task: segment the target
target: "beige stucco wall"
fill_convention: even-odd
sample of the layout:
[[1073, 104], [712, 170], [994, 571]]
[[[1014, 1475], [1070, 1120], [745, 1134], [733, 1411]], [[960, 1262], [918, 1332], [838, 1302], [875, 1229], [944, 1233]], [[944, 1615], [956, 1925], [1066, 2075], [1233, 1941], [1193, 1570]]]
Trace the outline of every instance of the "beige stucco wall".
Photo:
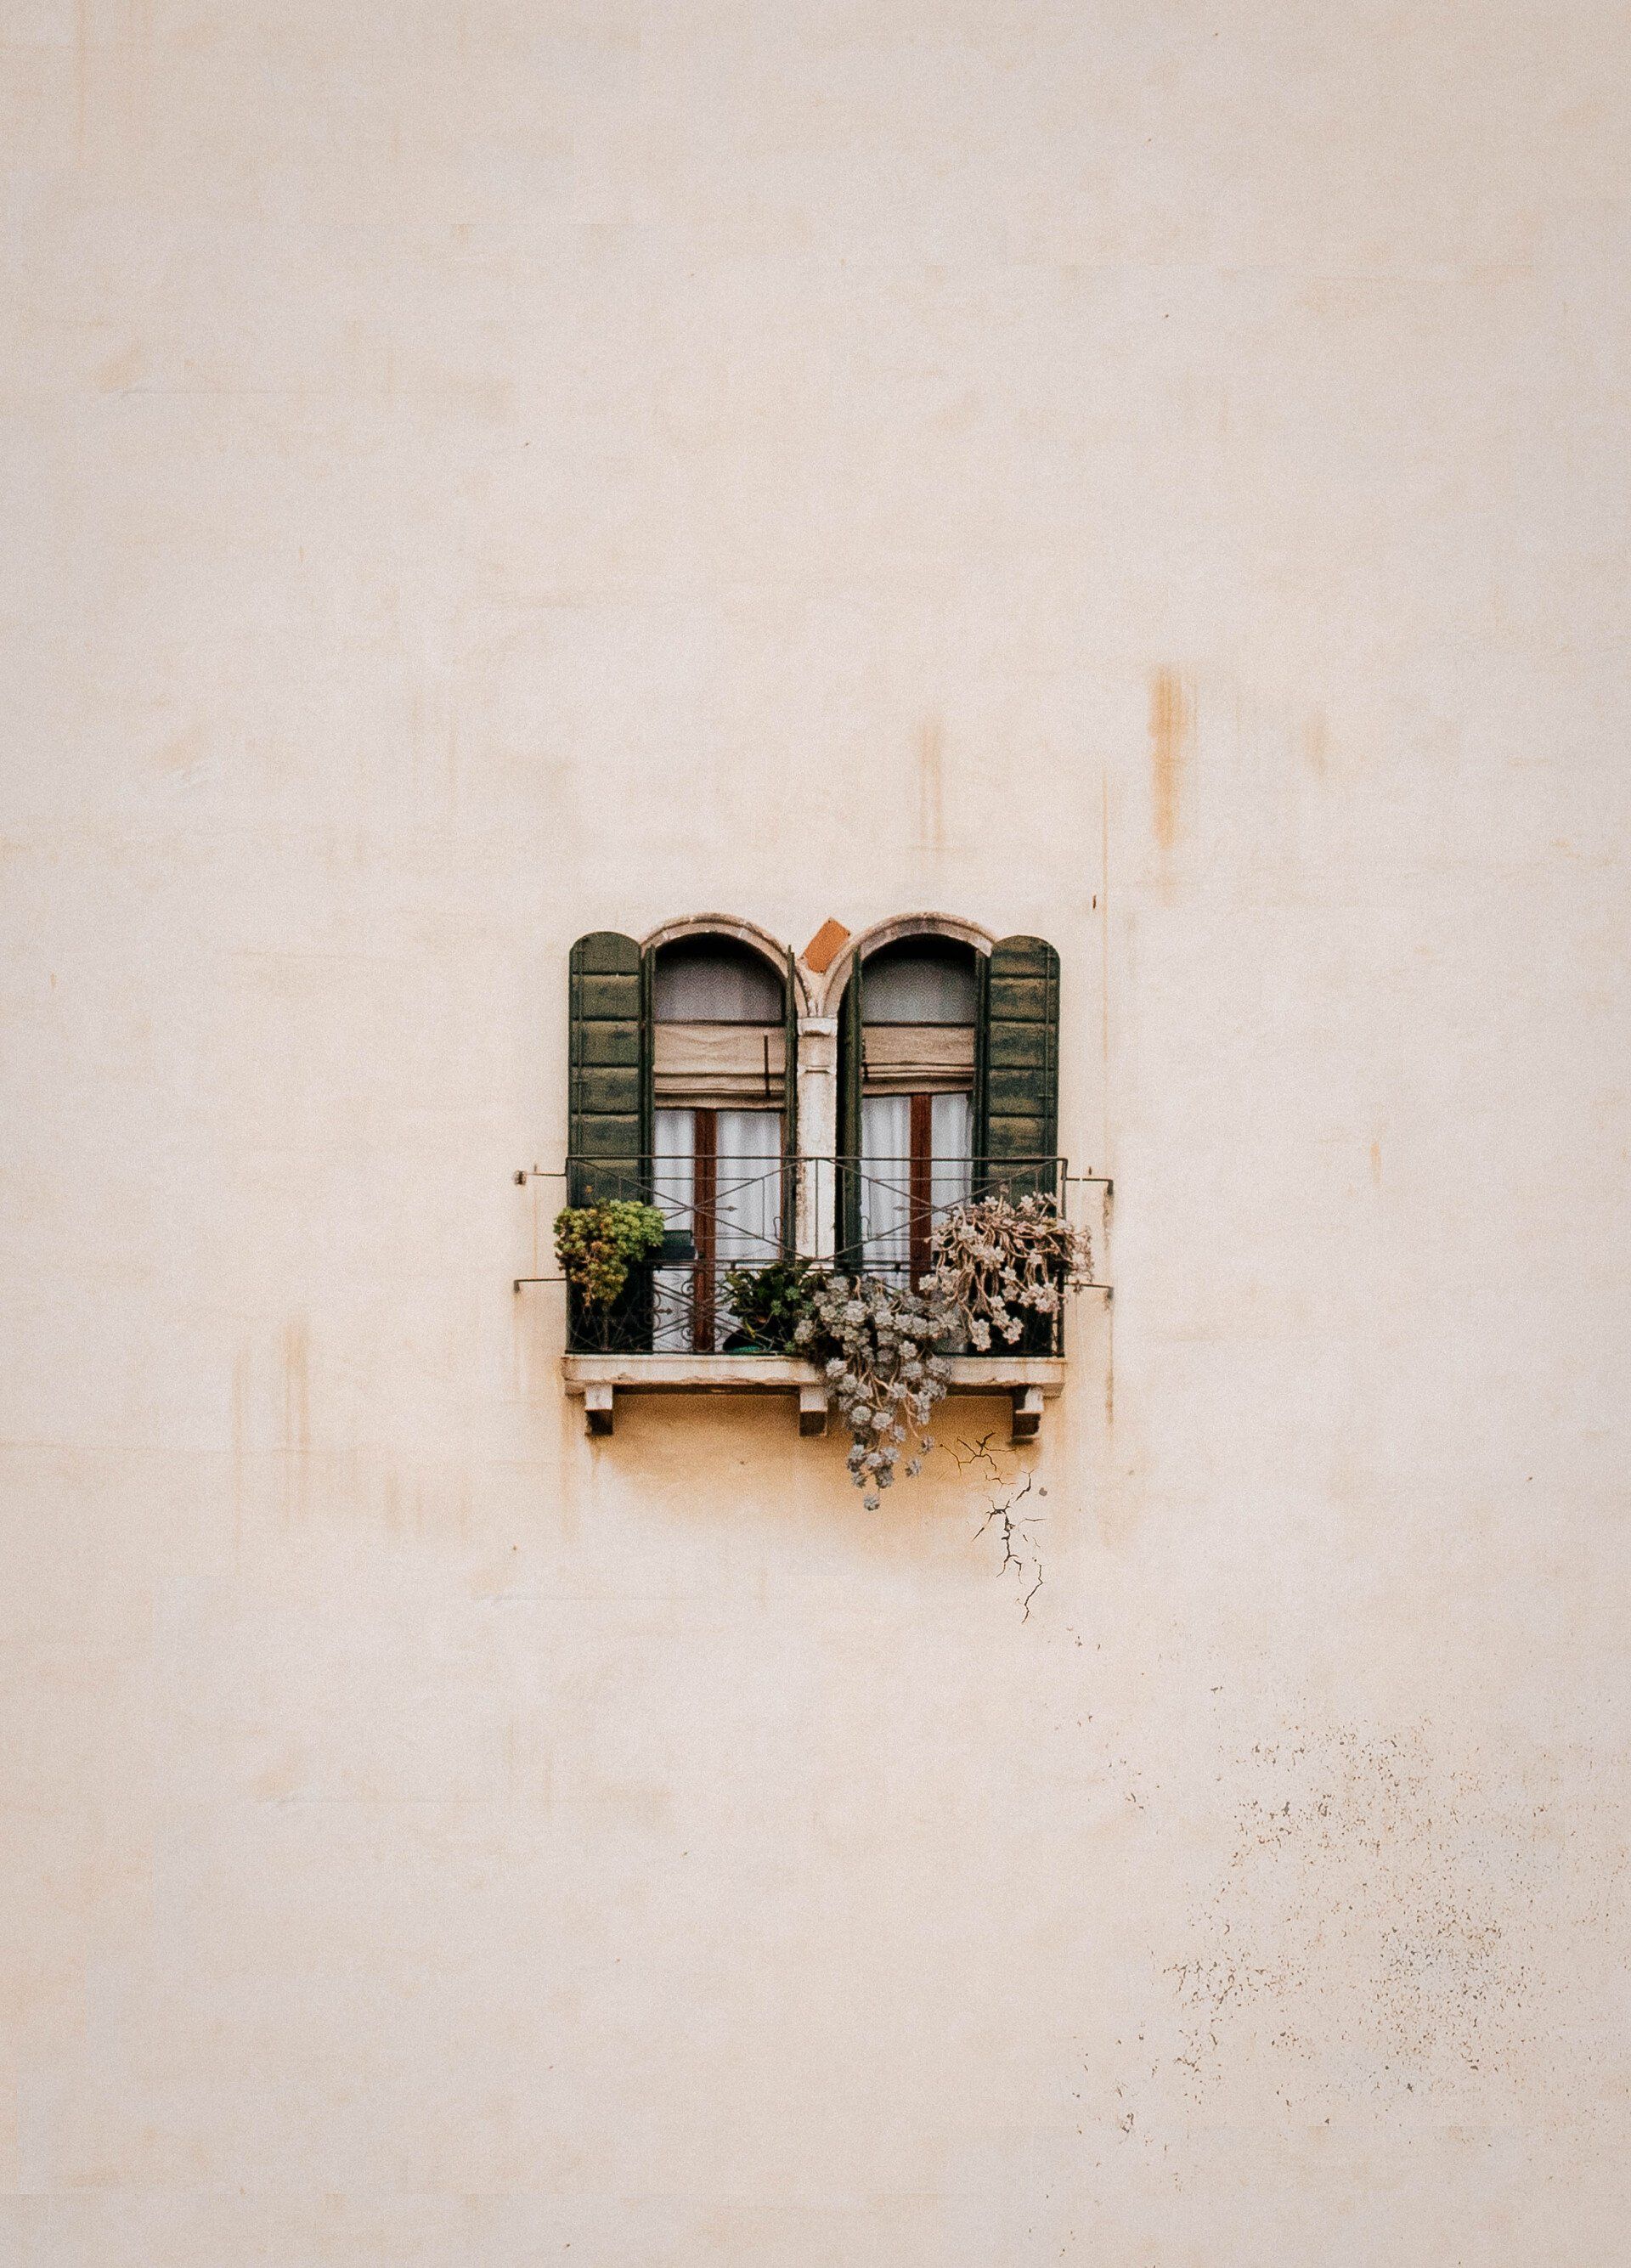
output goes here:
[[[1586, 4], [1312, 7], [18, 0], [6, 11], [2, 2259], [31, 2268], [1607, 2268], [1625, 2257], [1627, 58], [1623, 13]], [[840, 1444], [799, 1440], [785, 1404], [630, 1406], [609, 1444], [562, 1399], [558, 1292], [513, 1293], [549, 1208], [515, 1169], [558, 1164], [564, 1130], [565, 957], [579, 932], [722, 906], [801, 943], [920, 905], [1052, 938], [1064, 961], [1064, 1145], [1115, 1172], [1114, 1340], [1101, 1311], [1027, 1462], [1045, 1580], [1022, 1621], [971, 1469], [902, 1486], [875, 1517], [843, 1485]]]

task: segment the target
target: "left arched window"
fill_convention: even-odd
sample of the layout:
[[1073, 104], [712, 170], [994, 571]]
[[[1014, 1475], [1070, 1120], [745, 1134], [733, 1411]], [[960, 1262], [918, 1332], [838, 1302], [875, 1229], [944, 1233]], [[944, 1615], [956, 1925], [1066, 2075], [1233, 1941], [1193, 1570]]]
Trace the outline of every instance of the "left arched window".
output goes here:
[[792, 965], [736, 934], [690, 925], [645, 947], [614, 932], [579, 939], [572, 952], [569, 1203], [638, 1196], [660, 1207], [668, 1230], [652, 1283], [651, 1345], [658, 1352], [728, 1351], [735, 1326], [724, 1281], [732, 1267], [761, 1268], [792, 1249], [797, 1008]]

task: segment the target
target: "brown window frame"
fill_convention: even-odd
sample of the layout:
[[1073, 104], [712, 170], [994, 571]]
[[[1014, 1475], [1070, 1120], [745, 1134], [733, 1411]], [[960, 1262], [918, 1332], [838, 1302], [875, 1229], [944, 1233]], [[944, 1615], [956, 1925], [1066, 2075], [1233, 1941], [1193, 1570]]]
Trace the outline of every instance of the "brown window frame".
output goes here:
[[909, 1285], [915, 1290], [930, 1270], [931, 1258], [933, 1192], [933, 1094], [915, 1092], [910, 1094], [908, 1263]]
[[693, 1352], [712, 1352], [716, 1320], [715, 1275], [718, 1182], [718, 1142], [717, 1109], [713, 1107], [693, 1107]]

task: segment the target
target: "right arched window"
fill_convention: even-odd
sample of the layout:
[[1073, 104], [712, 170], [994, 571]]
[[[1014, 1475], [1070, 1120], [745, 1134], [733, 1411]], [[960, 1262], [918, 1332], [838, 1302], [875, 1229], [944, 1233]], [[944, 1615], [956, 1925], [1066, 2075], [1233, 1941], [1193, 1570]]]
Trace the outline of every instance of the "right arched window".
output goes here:
[[894, 939], [856, 960], [841, 1005], [838, 1247], [842, 1266], [917, 1283], [929, 1268], [934, 1220], [974, 1190], [1000, 1187], [1015, 1195], [1056, 1189], [1059, 956], [1044, 940], [1024, 936], [1000, 940], [987, 952], [948, 935], [920, 934]]

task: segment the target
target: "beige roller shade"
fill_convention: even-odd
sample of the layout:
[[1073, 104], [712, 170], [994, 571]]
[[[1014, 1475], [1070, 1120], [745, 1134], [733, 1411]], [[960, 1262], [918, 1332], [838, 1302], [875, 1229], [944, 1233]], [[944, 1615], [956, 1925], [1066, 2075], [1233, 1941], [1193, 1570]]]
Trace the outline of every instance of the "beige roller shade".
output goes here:
[[969, 1089], [972, 1086], [975, 1056], [975, 1031], [969, 1025], [867, 1025], [864, 1033], [864, 1089], [871, 1094], [953, 1092]]
[[739, 1107], [757, 1103], [779, 1107], [783, 1100], [786, 1035], [782, 1026], [705, 1022], [658, 1022], [654, 1028], [654, 1100], [659, 1106]]

